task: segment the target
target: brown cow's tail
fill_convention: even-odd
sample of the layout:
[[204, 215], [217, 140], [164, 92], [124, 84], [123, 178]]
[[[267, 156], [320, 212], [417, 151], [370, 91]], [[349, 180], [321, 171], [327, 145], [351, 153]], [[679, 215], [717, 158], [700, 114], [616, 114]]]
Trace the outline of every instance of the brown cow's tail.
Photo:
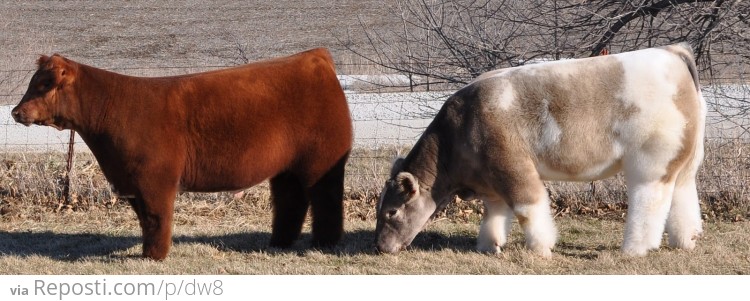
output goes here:
[[336, 68], [334, 60], [332, 55], [327, 48], [320, 47], [322, 48], [317, 48], [306, 51], [306, 53], [309, 53], [314, 54], [325, 61], [327, 63], [328, 67], [330, 67], [333, 74], [336, 74]]

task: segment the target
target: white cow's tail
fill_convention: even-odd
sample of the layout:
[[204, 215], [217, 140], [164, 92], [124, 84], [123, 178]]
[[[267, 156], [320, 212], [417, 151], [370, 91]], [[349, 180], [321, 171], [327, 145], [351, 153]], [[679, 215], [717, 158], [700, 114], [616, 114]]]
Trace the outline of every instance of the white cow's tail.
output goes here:
[[699, 78], [696, 65], [693, 51], [691, 47], [688, 43], [684, 42], [676, 45], [666, 46], [667, 50], [679, 56], [685, 64], [693, 80], [697, 94], [697, 99], [700, 107], [699, 120], [694, 120], [697, 124], [697, 128], [695, 148], [688, 164], [678, 177], [678, 182], [683, 182], [690, 178], [694, 178], [703, 159], [704, 153], [705, 125], [705, 120], [707, 112], [707, 105], [700, 88]]
[[691, 46], [687, 42], [683, 42], [678, 44], [666, 47], [667, 49], [677, 55], [683, 60], [687, 67], [693, 79], [694, 84], [696, 89], [700, 94], [700, 89], [699, 78], [695, 61], [694, 53]]

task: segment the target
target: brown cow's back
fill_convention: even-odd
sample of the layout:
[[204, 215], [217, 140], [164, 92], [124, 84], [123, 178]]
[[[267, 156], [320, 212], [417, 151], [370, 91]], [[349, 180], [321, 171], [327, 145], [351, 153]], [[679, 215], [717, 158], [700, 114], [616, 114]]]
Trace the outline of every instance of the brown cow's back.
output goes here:
[[[343, 92], [340, 88], [329, 57], [320, 51], [314, 51], [285, 60], [273, 60], [265, 63], [232, 70], [241, 72], [220, 72], [208, 74], [199, 78], [187, 78], [178, 91], [184, 95], [179, 97], [187, 102], [185, 129], [193, 141], [188, 141], [187, 158], [182, 184], [185, 190], [207, 191], [239, 189], [253, 185], [267, 178], [269, 174], [280, 171], [290, 171], [301, 176], [309, 186], [313, 183], [337, 160], [351, 148], [352, 132], [349, 112]], [[199, 86], [218, 86], [218, 82], [234, 82], [235, 91], [210, 91]], [[344, 125], [329, 120], [347, 120]], [[216, 153], [223, 154], [217, 159]], [[309, 82], [299, 86], [300, 82]]]

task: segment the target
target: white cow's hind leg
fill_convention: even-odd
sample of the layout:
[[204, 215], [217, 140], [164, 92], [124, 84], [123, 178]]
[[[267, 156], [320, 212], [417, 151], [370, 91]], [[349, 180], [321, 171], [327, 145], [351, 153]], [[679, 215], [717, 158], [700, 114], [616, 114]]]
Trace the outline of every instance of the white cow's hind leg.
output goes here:
[[696, 241], [702, 232], [702, 226], [698, 196], [694, 178], [676, 186], [667, 223], [668, 242], [670, 247], [692, 250], [695, 247]]
[[501, 248], [506, 244], [508, 236], [511, 230], [513, 218], [513, 212], [506, 202], [501, 200], [494, 200], [490, 201], [484, 201], [485, 211], [483, 219], [480, 228], [477, 244], [477, 251], [497, 254], [501, 252]]
[[524, 231], [527, 248], [545, 257], [551, 257], [551, 250], [555, 245], [557, 237], [557, 231], [552, 218], [549, 199], [547, 195], [546, 191], [542, 191], [543, 198], [539, 199], [536, 203], [530, 204], [518, 204], [513, 208], [518, 219]]
[[633, 256], [645, 256], [649, 250], [656, 249], [660, 246], [668, 213], [670, 209], [670, 204], [674, 187], [674, 183], [664, 183], [657, 181], [642, 183], [629, 179], [628, 186], [629, 203], [626, 222], [624, 242], [621, 250], [626, 254]]
[[691, 250], [695, 247], [696, 241], [702, 233], [702, 225], [699, 202], [696, 185], [696, 175], [704, 155], [702, 138], [697, 141], [698, 144], [695, 149], [695, 153], [691, 160], [677, 176], [675, 189], [667, 222], [667, 228], [669, 247], [678, 248]]

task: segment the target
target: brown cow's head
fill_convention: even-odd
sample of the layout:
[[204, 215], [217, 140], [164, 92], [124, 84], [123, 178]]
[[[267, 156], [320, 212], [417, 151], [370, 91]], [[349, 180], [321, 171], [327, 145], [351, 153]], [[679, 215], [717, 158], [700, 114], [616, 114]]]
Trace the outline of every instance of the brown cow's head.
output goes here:
[[60, 130], [71, 127], [70, 120], [74, 102], [70, 101], [72, 85], [74, 81], [76, 71], [74, 63], [56, 54], [51, 57], [41, 56], [37, 61], [38, 69], [32, 77], [27, 90], [19, 104], [11, 112], [14, 120], [27, 126], [34, 124], [51, 126]]
[[394, 165], [390, 179], [386, 183], [381, 193], [377, 209], [376, 242], [378, 250], [385, 253], [395, 253], [408, 246], [416, 236], [425, 226], [430, 218], [436, 211], [438, 207], [429, 190], [424, 187], [420, 187], [419, 181], [413, 174], [400, 170], [401, 158]]

